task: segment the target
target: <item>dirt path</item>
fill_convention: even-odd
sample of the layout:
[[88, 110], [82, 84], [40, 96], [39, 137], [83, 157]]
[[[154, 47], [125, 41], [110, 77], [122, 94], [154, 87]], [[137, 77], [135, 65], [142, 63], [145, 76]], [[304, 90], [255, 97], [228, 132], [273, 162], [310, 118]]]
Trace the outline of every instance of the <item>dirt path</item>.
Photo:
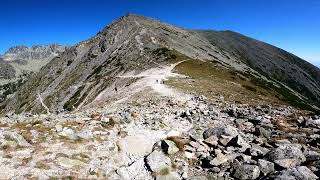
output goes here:
[[115, 77], [120, 78], [139, 78], [137, 81], [128, 86], [119, 88], [118, 86], [116, 92], [115, 90], [116, 86], [110, 86], [100, 93], [92, 103], [93, 104], [107, 100], [111, 98], [116, 99], [111, 105], [115, 105], [120, 103], [126, 101], [136, 94], [144, 91], [147, 93], [146, 96], [149, 95], [149, 91], [150, 89], [157, 94], [164, 96], [171, 97], [175, 99], [180, 101], [184, 101], [189, 100], [191, 96], [187, 94], [183, 93], [164, 84], [163, 82], [168, 79], [172, 77], [183, 77], [185, 76], [172, 72], [175, 67], [186, 60], [167, 66], [158, 64], [158, 67], [149, 69], [138, 74], [134, 74], [134, 72], [131, 72]]
[[147, 87], [151, 87], [154, 91], [161, 95], [165, 96], [174, 97], [184, 98], [184, 97], [188, 98], [187, 95], [176, 91], [176, 90], [169, 87], [163, 83], [166, 80], [171, 77], [183, 77], [182, 75], [175, 73], [172, 72], [175, 67], [179, 64], [185, 61], [186, 60], [175, 63], [168, 66], [164, 66], [150, 69], [141, 73], [136, 75], [132, 75], [128, 74], [126, 75], [118, 76], [116, 77], [123, 78], [141, 78], [138, 82], [134, 83], [136, 88], [140, 89], [141, 88], [143, 89]]

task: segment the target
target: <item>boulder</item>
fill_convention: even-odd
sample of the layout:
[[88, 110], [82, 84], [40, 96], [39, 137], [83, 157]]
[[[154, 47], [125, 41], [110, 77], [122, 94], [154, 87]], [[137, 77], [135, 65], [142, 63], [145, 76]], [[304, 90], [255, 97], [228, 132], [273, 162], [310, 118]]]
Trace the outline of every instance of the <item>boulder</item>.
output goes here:
[[306, 158], [307, 161], [313, 161], [320, 160], [320, 153], [319, 153], [315, 151], [308, 150], [304, 152], [304, 154]]
[[228, 142], [227, 146], [242, 147], [249, 147], [249, 144], [239, 135], [237, 135], [237, 136], [233, 138]]
[[260, 174], [260, 170], [258, 166], [254, 165], [242, 164], [244, 165], [241, 165], [236, 169], [234, 174], [233, 176], [239, 179], [245, 180], [256, 179], [258, 178]]
[[140, 158], [140, 159], [133, 163], [128, 166], [122, 167], [118, 169], [117, 168], [116, 174], [120, 176], [119, 179], [134, 179], [132, 178], [139, 179], [152, 179], [152, 177], [148, 170], [146, 169], [144, 161], [144, 158]]
[[216, 137], [218, 136], [213, 135], [211, 136], [203, 141], [203, 142], [212, 147], [214, 147], [218, 145], [218, 140], [220, 140]]
[[232, 141], [233, 137], [232, 136], [228, 136], [222, 135], [219, 139], [220, 144], [224, 145], [222, 146], [227, 146], [231, 139]]
[[317, 119], [315, 120], [310, 119], [306, 121], [306, 125], [309, 127], [320, 127], [320, 119]]
[[260, 146], [256, 144], [252, 144], [250, 150], [250, 154], [253, 156], [265, 156], [270, 150], [266, 148]]
[[267, 159], [273, 162], [279, 166], [285, 168], [291, 168], [296, 166], [299, 165], [306, 160], [306, 158], [302, 152], [298, 145], [292, 144], [283, 144], [276, 148], [272, 149], [266, 156]]
[[280, 180], [314, 180], [318, 179], [318, 178], [311, 170], [304, 166], [300, 166], [298, 167], [286, 170], [281, 171], [279, 175], [273, 179]]
[[179, 150], [180, 149], [176, 146], [175, 142], [174, 142], [170, 140], [163, 140], [161, 143], [161, 147], [165, 153], [169, 154], [169, 155], [177, 153]]
[[227, 162], [229, 159], [229, 157], [228, 156], [223, 154], [221, 151], [222, 150], [215, 150], [216, 157], [215, 157], [210, 161], [210, 165], [214, 166], [218, 166], [222, 164]]
[[238, 135], [238, 132], [236, 128], [229, 125], [228, 126], [224, 128], [218, 127], [212, 128], [205, 130], [203, 134], [203, 138], [206, 139], [213, 135], [218, 136], [216, 137], [221, 137], [221, 135], [224, 135], [234, 137]]
[[12, 140], [17, 143], [20, 147], [30, 147], [31, 145], [30, 143], [26, 141], [24, 137], [16, 132], [12, 132], [6, 131], [1, 133], [3, 134], [2, 135], [8, 140]]
[[62, 128], [64, 129], [59, 133], [59, 135], [67, 138], [72, 139], [74, 140], [79, 138], [76, 134], [73, 129], [66, 127]]
[[171, 162], [170, 158], [166, 156], [163, 152], [155, 150], [147, 157], [147, 163], [151, 171], [157, 174], [162, 174], [166, 172], [170, 172], [171, 170]]
[[148, 140], [145, 136], [141, 135], [137, 135], [135, 136], [128, 136], [122, 139], [118, 142], [119, 147], [121, 150], [122, 151], [128, 154], [133, 155], [140, 157], [144, 156], [144, 155], [149, 153], [152, 152], [153, 143], [149, 141]]
[[258, 127], [260, 128], [256, 128], [256, 132], [257, 132], [259, 136], [267, 138], [271, 137], [272, 133], [272, 131], [268, 129], [268, 130], [262, 127]]
[[260, 169], [260, 170], [263, 174], [265, 176], [275, 171], [274, 167], [274, 163], [261, 159], [258, 160], [258, 165]]
[[219, 137], [224, 134], [224, 128], [217, 127], [219, 128], [212, 128], [205, 130], [203, 134], [203, 138], [206, 139], [213, 135], [214, 135], [218, 137]]

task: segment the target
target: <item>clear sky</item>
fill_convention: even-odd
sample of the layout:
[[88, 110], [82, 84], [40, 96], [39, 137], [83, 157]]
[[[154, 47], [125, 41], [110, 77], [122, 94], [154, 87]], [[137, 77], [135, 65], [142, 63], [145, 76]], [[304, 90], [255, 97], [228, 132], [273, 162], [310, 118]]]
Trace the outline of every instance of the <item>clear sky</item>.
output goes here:
[[0, 0], [0, 54], [4, 53], [9, 47], [17, 45], [34, 45], [41, 44], [58, 43], [71, 45], [86, 39], [94, 35], [100, 30], [114, 20], [129, 12], [156, 18], [168, 23], [191, 29], [232, 30], [257, 39], [264, 41], [293, 53], [320, 67], [320, 0]]

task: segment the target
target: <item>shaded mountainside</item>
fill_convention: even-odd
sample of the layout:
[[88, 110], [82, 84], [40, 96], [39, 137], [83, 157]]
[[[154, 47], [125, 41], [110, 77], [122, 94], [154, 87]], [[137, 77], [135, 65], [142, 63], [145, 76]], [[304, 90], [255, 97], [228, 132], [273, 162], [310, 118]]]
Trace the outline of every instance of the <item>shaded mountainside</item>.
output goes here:
[[[293, 105], [311, 110], [319, 107], [319, 69], [300, 59], [282, 50], [235, 33], [210, 31], [191, 31], [169, 25], [156, 20], [134, 15], [128, 15], [117, 20], [90, 39], [69, 48], [51, 61], [35, 74], [6, 102], [2, 104], [2, 113], [11, 112], [21, 113], [26, 112], [42, 113], [47, 111], [54, 112], [60, 112], [65, 110], [72, 111], [94, 103], [109, 101], [115, 98], [114, 89], [132, 91], [128, 88], [142, 77], [128, 78], [119, 78], [123, 75], [128, 74], [135, 75], [150, 69], [164, 66], [175, 62], [187, 60], [195, 63], [184, 70], [181, 74], [188, 75], [198, 68], [197, 63], [208, 64], [207, 68], [213, 65], [222, 71], [211, 69], [207, 71], [222, 72], [228, 71], [229, 78], [225, 80], [231, 84], [239, 86], [245, 90], [239, 93], [239, 97], [248, 92], [252, 93], [254, 89], [261, 88], [262, 93], [257, 96], [273, 96], [283, 101], [287, 101]], [[208, 73], [207, 81], [210, 82], [210, 78], [220, 77], [225, 78], [224, 74], [214, 74]], [[213, 91], [211, 85], [207, 91]], [[200, 84], [196, 89], [203, 89]]]
[[[284, 85], [289, 87], [302, 95], [304, 100], [319, 107], [320, 97], [320, 69], [302, 59], [281, 49], [259, 41], [231, 31], [200, 31], [198, 33], [205, 37], [214, 45], [225, 51], [229, 52], [238, 58], [244, 63], [248, 65], [248, 66], [271, 80], [282, 83]], [[288, 99], [292, 101], [301, 101], [298, 99]]]

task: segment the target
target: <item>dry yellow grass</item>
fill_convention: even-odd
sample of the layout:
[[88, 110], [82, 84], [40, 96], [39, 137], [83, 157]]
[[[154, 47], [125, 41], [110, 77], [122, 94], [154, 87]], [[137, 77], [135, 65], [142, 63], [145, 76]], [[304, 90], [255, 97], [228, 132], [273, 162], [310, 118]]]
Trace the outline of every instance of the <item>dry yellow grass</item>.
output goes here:
[[221, 96], [223, 96], [225, 101], [240, 103], [244, 103], [252, 105], [258, 105], [274, 103], [275, 104], [284, 104], [276, 97], [276, 93], [258, 86], [248, 78], [242, 74], [226, 68], [217, 63], [209, 62], [205, 62], [197, 60], [188, 60], [176, 66], [175, 71], [180, 74], [186, 75], [191, 78], [177, 79], [173, 78], [165, 82], [167, 85], [172, 86], [181, 90], [186, 91], [192, 94], [203, 95], [211, 99]]

